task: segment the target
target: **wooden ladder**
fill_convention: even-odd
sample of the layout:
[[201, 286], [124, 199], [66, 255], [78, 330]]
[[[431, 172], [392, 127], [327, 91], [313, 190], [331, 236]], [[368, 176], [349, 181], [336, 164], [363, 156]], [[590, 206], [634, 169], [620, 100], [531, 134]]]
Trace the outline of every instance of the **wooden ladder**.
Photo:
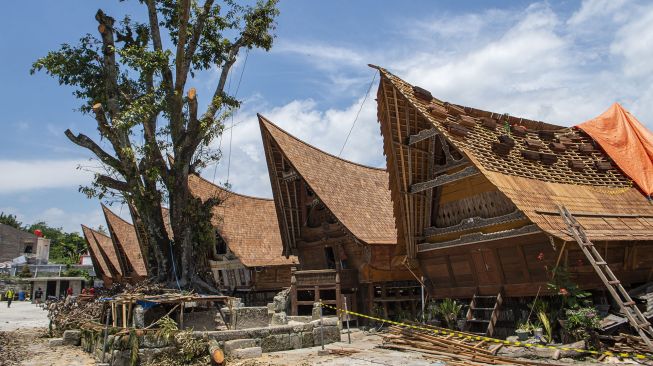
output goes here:
[[643, 315], [625, 289], [609, 267], [607, 263], [601, 256], [599, 252], [591, 241], [587, 237], [583, 228], [572, 214], [563, 206], [559, 206], [560, 214], [567, 226], [570, 233], [578, 243], [581, 249], [612, 296], [619, 306], [621, 311], [625, 314], [630, 324], [635, 328], [642, 339], [653, 352], [653, 344], [650, 338], [653, 334], [653, 329], [651, 325]]
[[[495, 326], [499, 316], [500, 310], [503, 300], [501, 292], [500, 292], [495, 296], [484, 296], [474, 295], [470, 303], [466, 317], [465, 330], [469, 332], [475, 333], [480, 335], [491, 336], [493, 335]], [[488, 306], [487, 301], [492, 299], [495, 303], [491, 306]], [[481, 303], [485, 301], [485, 305]]]

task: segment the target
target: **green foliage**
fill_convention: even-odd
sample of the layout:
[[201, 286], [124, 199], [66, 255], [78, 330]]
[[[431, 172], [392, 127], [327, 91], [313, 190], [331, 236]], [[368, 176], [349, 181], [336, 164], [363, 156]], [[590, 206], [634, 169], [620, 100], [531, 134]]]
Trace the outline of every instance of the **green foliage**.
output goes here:
[[519, 331], [529, 332], [531, 331], [533, 327], [531, 323], [528, 321], [520, 323], [519, 322], [517, 329]]
[[583, 290], [576, 284], [571, 281], [569, 277], [569, 273], [566, 267], [556, 267], [552, 270], [555, 277], [553, 281], [547, 284], [547, 287], [553, 292], [557, 293], [561, 302], [561, 308], [568, 309], [574, 309], [591, 304], [591, 293]]
[[87, 280], [91, 278], [90, 277], [87, 271], [80, 269], [76, 268], [72, 268], [70, 264], [66, 264], [66, 270], [62, 272], [62, 276], [67, 277], [83, 277], [87, 279]]
[[447, 298], [438, 303], [435, 308], [435, 313], [442, 317], [448, 329], [456, 329], [456, 322], [460, 313], [463, 305], [454, 300]]
[[600, 319], [598, 315], [598, 311], [593, 307], [581, 307], [581, 308], [565, 310], [567, 318], [564, 327], [568, 334], [575, 338], [577, 340], [582, 340], [589, 341], [595, 338], [596, 332], [600, 327]]
[[50, 226], [44, 222], [38, 222], [27, 227], [26, 231], [32, 232], [37, 229], [41, 230], [45, 238], [50, 239], [51, 240], [50, 249], [50, 254], [49, 262], [53, 263], [68, 264], [79, 264], [80, 256], [87, 251], [87, 245], [85, 239], [77, 233], [65, 233], [61, 227], [58, 228]]
[[537, 312], [537, 316], [545, 333], [547, 343], [551, 343], [553, 340], [553, 328], [550, 320], [545, 311], [539, 310], [541, 311]]
[[23, 226], [22, 222], [18, 221], [16, 215], [8, 214], [3, 213], [5, 212], [0, 212], [0, 223], [22, 230]]
[[28, 278], [32, 276], [29, 266], [26, 264], [22, 266], [21, 271], [16, 275], [19, 277], [24, 278]]
[[158, 320], [156, 323], [159, 327], [156, 333], [157, 337], [166, 341], [169, 341], [174, 334], [179, 330], [177, 323], [173, 319], [166, 315]]

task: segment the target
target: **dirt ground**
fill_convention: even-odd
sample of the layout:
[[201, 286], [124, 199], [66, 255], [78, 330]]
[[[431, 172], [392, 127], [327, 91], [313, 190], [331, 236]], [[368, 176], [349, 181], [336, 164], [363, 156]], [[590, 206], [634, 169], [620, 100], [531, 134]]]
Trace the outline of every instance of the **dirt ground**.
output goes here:
[[6, 307], [6, 302], [1, 302], [0, 307], [0, 365], [5, 366], [91, 366], [97, 364], [90, 356], [77, 347], [50, 347], [45, 337], [48, 323], [47, 313], [39, 307], [27, 302], [13, 302], [11, 308]]

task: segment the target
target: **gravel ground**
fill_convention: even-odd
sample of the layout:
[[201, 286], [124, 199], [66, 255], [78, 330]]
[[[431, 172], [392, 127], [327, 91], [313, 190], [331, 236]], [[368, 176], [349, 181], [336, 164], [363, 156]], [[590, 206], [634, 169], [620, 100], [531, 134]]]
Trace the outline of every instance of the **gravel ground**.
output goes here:
[[40, 328], [47, 327], [49, 322], [46, 311], [35, 305], [28, 302], [23, 302], [13, 301], [11, 308], [7, 308], [7, 303], [4, 301], [0, 303], [0, 331], [10, 331], [23, 328]]
[[6, 302], [1, 302], [0, 307], [0, 366], [89, 366], [96, 365], [94, 359], [77, 347], [59, 347], [53, 348], [48, 345], [48, 340], [45, 336], [49, 322], [46, 311], [28, 302], [13, 302], [11, 308], [7, 308]]

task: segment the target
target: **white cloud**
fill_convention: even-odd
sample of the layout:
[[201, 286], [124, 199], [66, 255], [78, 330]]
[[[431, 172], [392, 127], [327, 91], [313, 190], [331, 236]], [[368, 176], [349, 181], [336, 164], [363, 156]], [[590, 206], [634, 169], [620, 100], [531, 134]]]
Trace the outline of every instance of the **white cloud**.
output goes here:
[[52, 227], [62, 227], [67, 232], [81, 232], [81, 224], [89, 227], [96, 228], [100, 225], [106, 226], [106, 222], [103, 214], [98, 204], [98, 208], [86, 212], [72, 211], [68, 209], [65, 210], [57, 207], [50, 207], [44, 210], [43, 212], [35, 214], [30, 223], [35, 222], [43, 221]]
[[[329, 90], [361, 89], [366, 85], [369, 73], [368, 63], [376, 63], [389, 69], [409, 82], [430, 89], [437, 98], [493, 111], [565, 125], [573, 125], [600, 114], [615, 101], [621, 102], [645, 123], [653, 121], [653, 107], [649, 101], [653, 96], [653, 49], [653, 5], [626, 1], [584, 1], [577, 11], [566, 14], [557, 12], [547, 3], [534, 3], [522, 9], [504, 10], [491, 9], [476, 13], [448, 14], [407, 20], [396, 29], [403, 36], [384, 45], [382, 52], [365, 45], [348, 47], [327, 44], [322, 40], [283, 40], [272, 52], [292, 54], [315, 68], [324, 82], [319, 87]], [[298, 99], [280, 106], [269, 106], [263, 98], [248, 102], [235, 119], [245, 121], [234, 128], [231, 165], [229, 179], [236, 191], [256, 195], [271, 196], [255, 110], [295, 136], [332, 154], [338, 154], [363, 97], [358, 94], [343, 108], [325, 108], [312, 99]], [[364, 164], [384, 166], [381, 138], [376, 120], [375, 85], [342, 157]], [[218, 181], [226, 181], [227, 135], [223, 143], [224, 158], [218, 169]]]
[[626, 23], [617, 31], [616, 36], [610, 47], [611, 52], [616, 55], [623, 57], [623, 71], [627, 76], [636, 77], [646, 77], [650, 79], [651, 72], [653, 72], [653, 6], [643, 9], [631, 21]]
[[0, 160], [0, 171], [3, 175], [0, 179], [0, 193], [11, 193], [30, 190], [67, 187], [74, 189], [77, 185], [89, 183], [93, 179], [93, 174], [85, 170], [80, 170], [76, 168], [80, 165], [88, 165], [88, 161], [80, 160]]
[[568, 24], [573, 25], [581, 25], [590, 22], [594, 22], [600, 19], [611, 15], [614, 16], [616, 11], [626, 4], [626, 0], [584, 0], [581, 5], [580, 9], [573, 13], [573, 14], [568, 21]]

